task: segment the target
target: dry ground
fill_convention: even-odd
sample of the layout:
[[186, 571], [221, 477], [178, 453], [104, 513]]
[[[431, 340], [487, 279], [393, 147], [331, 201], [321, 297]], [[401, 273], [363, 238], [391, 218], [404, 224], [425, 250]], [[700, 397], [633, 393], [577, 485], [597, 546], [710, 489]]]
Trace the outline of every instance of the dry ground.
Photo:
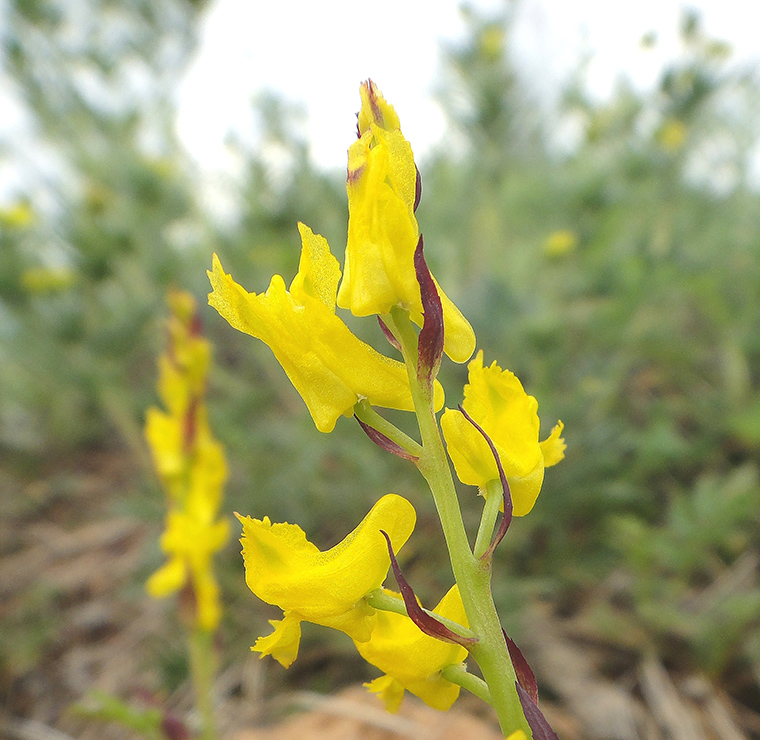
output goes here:
[[[145, 564], [145, 547], [157, 533], [154, 527], [131, 515], [114, 516], [113, 500], [128, 486], [135, 473], [121, 459], [104, 454], [70, 462], [54, 473], [37, 472], [32, 483], [20, 484], [19, 476], [0, 472], [0, 677], [0, 738], [20, 740], [125, 739], [134, 735], [116, 726], [95, 725], [70, 715], [65, 709], [93, 687], [126, 698], [138, 697], [156, 684], [153, 636], [172, 629], [166, 605], [144, 597], [138, 587]], [[750, 707], [731, 688], [712, 685], [705, 677], [670, 670], [656, 654], [641, 655], [627, 639], [613, 645], [590, 630], [581, 610], [569, 619], [559, 619], [551, 604], [534, 604], [526, 622], [532, 628], [521, 646], [537, 674], [544, 712], [563, 740], [760, 740], [760, 706]], [[329, 696], [288, 690], [268, 691], [265, 664], [245, 653], [222, 672], [217, 689], [222, 735], [230, 740], [381, 740], [407, 737], [428, 740], [490, 740], [500, 737], [492, 716], [473, 697], [463, 696], [451, 713], [441, 714], [408, 697], [399, 715], [385, 714], [378, 700], [356, 685]], [[172, 711], [192, 721], [190, 696], [185, 686], [164, 700]], [[757, 584], [757, 560], [742, 565]]]

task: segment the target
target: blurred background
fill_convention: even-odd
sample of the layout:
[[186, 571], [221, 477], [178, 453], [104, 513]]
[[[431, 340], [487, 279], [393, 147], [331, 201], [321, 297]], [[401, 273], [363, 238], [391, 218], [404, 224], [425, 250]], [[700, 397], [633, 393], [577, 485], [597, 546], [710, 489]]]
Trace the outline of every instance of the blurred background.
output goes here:
[[[117, 729], [90, 728], [65, 710], [92, 688], [131, 696], [159, 697], [181, 711], [189, 702], [183, 640], [171, 602], [152, 603], [144, 594], [144, 579], [163, 561], [157, 542], [166, 505], [141, 437], [145, 410], [155, 403], [156, 359], [164, 345], [167, 288], [187, 288], [198, 298], [205, 332], [216, 348], [209, 398], [212, 429], [225, 446], [231, 470], [225, 511], [299, 523], [323, 549], [342, 539], [381, 494], [394, 491], [413, 500], [421, 520], [405, 551], [407, 576], [425, 603], [436, 603], [452, 582], [432, 504], [415, 469], [375, 448], [347, 418], [329, 436], [317, 433], [303, 404], [266, 346], [236, 332], [204, 305], [212, 251], [248, 290], [263, 291], [276, 271], [289, 282], [298, 267], [298, 219], [326, 236], [340, 258], [346, 242], [345, 150], [353, 139], [360, 81], [371, 76], [396, 108], [417, 156], [424, 191], [418, 215], [433, 272], [473, 325], [486, 358], [514, 371], [540, 405], [543, 438], [560, 418], [564, 420], [567, 459], [549, 471], [535, 511], [515, 522], [497, 554], [495, 592], [502, 618], [537, 672], [547, 713], [562, 738], [760, 739], [760, 209], [758, 9], [738, 2], [604, 4], [553, 0], [360, 4], [181, 0], [3, 0], [0, 9], [0, 701], [6, 712], [0, 736], [33, 738], [30, 722], [78, 737], [129, 737]], [[218, 560], [226, 602], [219, 691], [228, 731], [278, 717], [292, 692], [332, 692], [375, 676], [340, 633], [306, 628], [301, 656], [289, 671], [249, 659], [248, 647], [277, 614], [246, 590], [236, 540]], [[441, 371], [449, 406], [460, 402], [467, 367], [448, 364]], [[475, 528], [481, 510], [473, 489], [461, 489], [467, 524]], [[381, 336], [372, 322], [350, 322], [370, 342]]]

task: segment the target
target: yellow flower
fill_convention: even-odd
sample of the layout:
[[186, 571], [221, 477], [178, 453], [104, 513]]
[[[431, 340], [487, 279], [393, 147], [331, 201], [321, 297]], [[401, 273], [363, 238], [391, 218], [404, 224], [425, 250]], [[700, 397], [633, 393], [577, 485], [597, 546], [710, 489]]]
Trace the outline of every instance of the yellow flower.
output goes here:
[[[394, 712], [398, 710], [406, 689], [432, 707], [444, 711], [448, 710], [457, 698], [461, 687], [441, 677], [441, 671], [448, 666], [462, 663], [468, 654], [465, 648], [427, 636], [405, 615], [384, 611], [378, 612], [376, 625], [368, 642], [356, 642], [356, 647], [363, 658], [387, 674], [367, 684], [368, 688], [382, 698], [388, 711]], [[465, 627], [469, 626], [458, 589], [456, 584], [443, 598], [434, 610], [436, 614], [452, 620]], [[401, 600], [401, 595], [388, 591], [393, 596]]]
[[546, 254], [550, 257], [559, 257], [572, 252], [576, 249], [578, 242], [578, 238], [575, 232], [571, 230], [558, 230], [550, 234], [546, 239], [544, 243], [544, 249]]
[[219, 591], [212, 569], [212, 554], [223, 547], [229, 535], [229, 521], [217, 520], [227, 474], [223, 448], [212, 436], [203, 399], [210, 358], [210, 346], [200, 335], [193, 297], [186, 293], [173, 291], [168, 297], [172, 314], [169, 323], [169, 347], [159, 361], [159, 395], [166, 410], [151, 408], [147, 412], [145, 433], [157, 472], [169, 498], [169, 507], [161, 547], [169, 561], [149, 578], [146, 587], [151, 595], [158, 598], [177, 592], [190, 580], [197, 607], [197, 623], [202, 629], [214, 630], [218, 625], [221, 614]]
[[197, 606], [198, 625], [205, 630], [214, 630], [218, 625], [221, 615], [219, 588], [213, 573], [212, 564], [212, 555], [224, 546], [229, 536], [229, 522], [222, 520], [215, 522], [202, 514], [208, 514], [206, 507], [190, 507], [188, 511], [170, 510], [166, 520], [166, 527], [161, 539], [161, 548], [169, 558], [168, 562], [151, 576], [146, 585], [149, 594], [157, 598], [167, 596], [180, 590], [190, 577]]
[[76, 272], [64, 267], [33, 267], [25, 269], [21, 275], [20, 282], [24, 290], [31, 294], [49, 294], [64, 291], [73, 285], [76, 280]]
[[668, 152], [675, 152], [681, 149], [686, 141], [688, 134], [688, 130], [685, 124], [680, 120], [671, 118], [666, 120], [657, 133], [657, 138], [661, 146]]
[[388, 494], [379, 500], [353, 532], [332, 549], [322, 552], [308, 540], [300, 526], [286, 523], [271, 523], [268, 517], [261, 520], [238, 516], [243, 526], [242, 542], [247, 584], [253, 593], [266, 602], [281, 607], [285, 618], [270, 622], [275, 629], [270, 635], [259, 638], [252, 649], [264, 655], [271, 655], [287, 668], [296, 658], [300, 639], [300, 621], [307, 621], [343, 631], [359, 643], [369, 639], [376, 621], [376, 611], [363, 600], [365, 596], [382, 585], [390, 566], [387, 544], [380, 530], [389, 534], [395, 551], [402, 547], [412, 532], [416, 518], [414, 508], [407, 500], [394, 494]]
[[[299, 270], [288, 291], [281, 276], [274, 276], [266, 293], [258, 294], [248, 293], [224, 272], [217, 256], [213, 257], [213, 271], [208, 273], [213, 289], [208, 301], [233, 327], [260, 339], [270, 347], [291, 381], [304, 400], [318, 429], [323, 432], [331, 432], [340, 414], [351, 415], [355, 403], [365, 398], [374, 405], [405, 410], [414, 410], [406, 369], [400, 362], [387, 358], [356, 337], [335, 313], [335, 298], [340, 271], [337, 261], [332, 255], [327, 241], [299, 223], [303, 246]], [[437, 388], [436, 409], [443, 405], [443, 393], [440, 384]]]
[[528, 740], [526, 734], [522, 729], [518, 729], [509, 735], [505, 740]]
[[8, 207], [4, 207], [0, 206], [0, 226], [7, 228], [23, 229], [31, 225], [34, 221], [35, 215], [30, 205], [24, 202], [20, 202]]
[[[518, 378], [508, 370], [503, 371], [494, 361], [490, 367], [483, 368], [483, 354], [482, 349], [469, 364], [469, 383], [465, 385], [463, 408], [488, 434], [496, 448], [509, 483], [515, 516], [523, 516], [531, 510], [539, 494], [543, 480], [545, 467], [551, 466], [563, 459], [566, 445], [561, 437], [563, 424], [559, 421], [547, 439], [539, 443], [539, 422], [537, 399], [526, 394]], [[460, 411], [447, 408], [441, 420], [441, 426], [446, 440], [448, 451], [460, 480], [464, 483], [485, 489], [487, 482], [500, 478], [494, 457], [483, 436], [466, 420]]]
[[[400, 131], [398, 117], [372, 82], [368, 81], [361, 86], [362, 106], [359, 116], [359, 139], [349, 148], [347, 186], [349, 206], [348, 238], [343, 278], [338, 293], [338, 305], [351, 311], [356, 316], [388, 313], [396, 304], [409, 310], [412, 318], [420, 326], [422, 321], [422, 303], [414, 263], [414, 253], [420, 236], [415, 214], [418, 177], [411, 146]], [[470, 324], [437, 285], [443, 306], [445, 335], [445, 351], [455, 361], [464, 362], [471, 356], [475, 346], [475, 336]]]

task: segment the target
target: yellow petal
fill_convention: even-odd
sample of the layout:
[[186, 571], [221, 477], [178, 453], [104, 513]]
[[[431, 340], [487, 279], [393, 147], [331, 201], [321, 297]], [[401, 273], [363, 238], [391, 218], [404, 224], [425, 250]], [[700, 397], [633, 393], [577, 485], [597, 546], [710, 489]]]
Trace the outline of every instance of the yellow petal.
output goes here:
[[505, 740], [528, 740], [528, 739], [525, 733], [522, 729], [519, 729], [510, 734]]
[[[438, 640], [423, 634], [408, 616], [382, 611], [377, 614], [376, 623], [369, 642], [355, 642], [357, 649], [363, 657], [408, 690], [436, 709], [447, 710], [458, 696], [460, 687], [444, 679], [439, 673], [447, 666], [460, 663], [468, 656], [465, 648]], [[443, 598], [433, 611], [466, 627], [468, 623], [456, 584]]]
[[545, 467], [553, 466], [563, 459], [565, 455], [566, 445], [561, 435], [564, 427], [563, 423], [559, 421], [552, 430], [550, 436], [540, 444], [544, 460]]
[[361, 107], [358, 117], [358, 128], [360, 135], [369, 129], [372, 124], [388, 130], [398, 129], [400, 125], [398, 117], [393, 106], [388, 103], [372, 80], [368, 80], [360, 85]]
[[297, 657], [301, 637], [300, 616], [293, 612], [285, 613], [283, 620], [269, 620], [270, 625], [274, 626], [274, 631], [267, 636], [259, 637], [251, 650], [261, 653], [260, 658], [270, 655], [287, 669]]
[[180, 557], [173, 557], [164, 565], [151, 575], [146, 584], [146, 589], [150, 595], [156, 598], [161, 598], [177, 592], [183, 587], [187, 579], [187, 567], [184, 559]]
[[[538, 444], [539, 428], [538, 405], [534, 397], [528, 395], [515, 375], [507, 370], [502, 371], [495, 362], [489, 367], [483, 367], [483, 354], [481, 350], [468, 366], [469, 382], [465, 387], [464, 409], [484, 430], [493, 442], [508, 480], [516, 516], [523, 516], [531, 510], [541, 490], [546, 465], [545, 452], [553, 465], [561, 459], [564, 443], [560, 438], [562, 428], [558, 425], [544, 443]], [[441, 420], [441, 427], [447, 444], [447, 448], [460, 480], [464, 483], [485, 489], [488, 482], [499, 478], [498, 468], [492, 452], [480, 432], [457, 410], [447, 409]]]
[[307, 540], [304, 532], [296, 525], [285, 523], [272, 524], [266, 516], [263, 520], [238, 517], [243, 525], [243, 553], [248, 587], [262, 600], [280, 607], [285, 613], [296, 612], [304, 620], [340, 629], [358, 640], [368, 640], [371, 633], [375, 612], [362, 600], [369, 592], [380, 587], [390, 566], [386, 542], [379, 530], [387, 531], [396, 552], [404, 544], [412, 532], [416, 517], [413, 506], [400, 496], [390, 493], [379, 500], [355, 530], [331, 550], [323, 552]]
[[[211, 567], [210, 555], [206, 557], [195, 559], [193, 563], [192, 572], [193, 587], [196, 603], [198, 626], [204, 630], [213, 631], [218, 627], [221, 617], [220, 589]], [[224, 540], [226, 540], [226, 527]]]
[[387, 711], [395, 714], [399, 709], [402, 702], [405, 690], [401, 684], [390, 676], [385, 675], [363, 685], [371, 692], [378, 695], [383, 702]]
[[356, 402], [364, 398], [374, 405], [412, 411], [413, 404], [404, 365], [381, 354], [357, 338], [334, 312], [334, 307], [323, 302], [335, 288], [329, 288], [335, 273], [330, 266], [332, 258], [317, 239], [312, 240], [307, 230], [303, 230], [305, 259], [301, 262], [305, 270], [294, 280], [295, 296], [287, 291], [281, 276], [274, 275], [266, 294], [250, 294], [225, 274], [216, 255], [209, 276], [213, 289], [208, 301], [233, 327], [260, 339], [270, 347], [296, 389], [304, 400], [318, 429], [324, 432], [331, 432], [340, 414], [350, 415]]
[[[414, 263], [414, 254], [419, 238], [419, 230], [414, 211], [417, 181], [417, 172], [411, 147], [399, 129], [393, 108], [394, 125], [385, 125], [384, 100], [375, 87], [362, 88], [363, 104], [359, 128], [362, 136], [349, 148], [347, 189], [349, 204], [349, 226], [343, 278], [338, 293], [338, 306], [349, 309], [357, 316], [388, 313], [393, 306], [399, 305], [409, 311], [416, 322], [421, 324], [422, 304]], [[465, 362], [475, 349], [475, 338], [472, 327], [438, 285], [444, 312], [444, 350], [455, 362]]]
[[302, 241], [302, 250], [298, 273], [292, 282], [290, 288], [291, 295], [300, 303], [304, 302], [305, 296], [309, 296], [318, 300], [334, 314], [337, 289], [341, 274], [338, 261], [331, 253], [327, 240], [320, 235], [314, 234], [309, 227], [299, 222], [298, 226]]

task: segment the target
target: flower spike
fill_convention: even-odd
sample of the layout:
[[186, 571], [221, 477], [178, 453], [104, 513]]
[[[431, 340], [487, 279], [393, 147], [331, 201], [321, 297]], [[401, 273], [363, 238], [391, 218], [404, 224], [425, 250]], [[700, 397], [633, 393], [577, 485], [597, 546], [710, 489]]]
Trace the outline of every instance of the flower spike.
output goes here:
[[419, 284], [423, 309], [423, 323], [418, 342], [418, 367], [417, 372], [419, 380], [430, 387], [439, 369], [443, 352], [444, 342], [444, 327], [442, 302], [434, 280], [424, 258], [423, 245], [423, 238], [421, 234], [414, 255], [414, 263], [417, 280]]
[[447, 627], [425, 611], [419, 604], [412, 588], [403, 575], [397, 560], [388, 534], [384, 531], [379, 530], [386, 540], [392, 568], [400, 590], [409, 617], [424, 634], [443, 641], [458, 644], [467, 649], [479, 640], [475, 637], [466, 637], [459, 635]]
[[373, 427], [359, 419], [355, 414], [354, 417], [368, 437], [376, 444], [383, 449], [402, 458], [416, 463], [420, 458], [408, 452], [402, 447], [385, 435]]
[[502, 627], [502, 630], [512, 663], [516, 673], [517, 680], [520, 685], [528, 694], [533, 701], [537, 704], [538, 700], [538, 691], [537, 682], [534, 674], [527, 661], [516, 644], [506, 633]]
[[480, 425], [475, 422], [464, 409], [462, 405], [458, 405], [458, 409], [463, 415], [477, 430], [484, 438], [494, 456], [503, 490], [503, 501], [504, 511], [499, 529], [495, 537], [488, 548], [481, 557], [481, 560], [491, 557], [494, 551], [505, 535], [511, 523], [513, 511], [513, 505], [509, 485], [499, 456], [494, 444], [490, 438]]
[[559, 740], [558, 736], [551, 727], [541, 711], [525, 689], [516, 681], [515, 685], [522, 708], [529, 726], [532, 732], [533, 740]]

